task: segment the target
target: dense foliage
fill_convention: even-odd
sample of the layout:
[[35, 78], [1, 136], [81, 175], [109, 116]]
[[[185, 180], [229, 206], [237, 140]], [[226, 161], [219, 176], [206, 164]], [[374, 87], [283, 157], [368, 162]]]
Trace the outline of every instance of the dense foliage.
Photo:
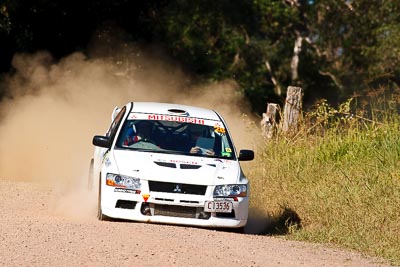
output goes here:
[[400, 6], [396, 0], [382, 0], [378, 1], [362, 0], [356, 1], [338, 0], [262, 0], [208, 1], [159, 0], [141, 1], [117, 0], [113, 1], [91, 0], [84, 1], [14, 0], [3, 0], [0, 4], [0, 72], [6, 72], [10, 70], [12, 56], [17, 52], [34, 52], [38, 50], [49, 50], [55, 57], [60, 58], [76, 50], [85, 51], [93, 35], [105, 22], [125, 30], [128, 39], [135, 42], [156, 43], [165, 47], [169, 54], [184, 64], [192, 73], [209, 81], [231, 78], [237, 81], [257, 112], [264, 111], [266, 102], [279, 102], [283, 99], [287, 85], [301, 85], [305, 91], [305, 101], [311, 103], [318, 98], [325, 98], [331, 101], [343, 100], [350, 95], [376, 86], [397, 87], [400, 81], [400, 67], [397, 63], [400, 56]]

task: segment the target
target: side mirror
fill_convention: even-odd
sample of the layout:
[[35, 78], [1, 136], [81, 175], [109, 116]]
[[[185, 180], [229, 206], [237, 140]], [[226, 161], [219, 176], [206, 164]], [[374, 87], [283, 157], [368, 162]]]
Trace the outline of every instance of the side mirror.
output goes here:
[[105, 136], [99, 136], [97, 135], [93, 137], [92, 144], [95, 146], [97, 146], [106, 148], [110, 148], [111, 146], [111, 142], [110, 138], [109, 138]]
[[241, 161], [250, 161], [254, 159], [254, 151], [252, 150], [240, 150], [239, 155], [239, 156], [238, 160]]

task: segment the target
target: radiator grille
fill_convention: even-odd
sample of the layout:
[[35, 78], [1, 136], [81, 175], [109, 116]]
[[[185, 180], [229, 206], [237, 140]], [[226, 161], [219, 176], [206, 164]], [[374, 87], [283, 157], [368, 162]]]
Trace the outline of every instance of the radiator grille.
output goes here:
[[197, 208], [193, 207], [176, 206], [170, 205], [155, 205], [154, 208], [154, 215], [168, 216], [171, 217], [192, 218], [196, 218], [196, 212]]
[[149, 181], [149, 187], [150, 191], [156, 192], [175, 193], [184, 194], [205, 195], [207, 187], [208, 186], [199, 185], [181, 184], [177, 183], [159, 182], [153, 181]]

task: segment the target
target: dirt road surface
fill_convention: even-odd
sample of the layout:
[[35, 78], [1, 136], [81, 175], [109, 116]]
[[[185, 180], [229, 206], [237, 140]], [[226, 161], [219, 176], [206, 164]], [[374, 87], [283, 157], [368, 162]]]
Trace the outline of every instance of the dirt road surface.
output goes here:
[[30, 182], [19, 182], [8, 180], [0, 180], [1, 213], [0, 218], [0, 266], [164, 266], [328, 266], [387, 266], [377, 261], [354, 253], [330, 248], [320, 245], [288, 241], [279, 238], [250, 234], [242, 234], [197, 228], [116, 221], [112, 222], [105, 222], [96, 220], [96, 211], [95, 196], [84, 192], [66, 193], [63, 188], [56, 188]]

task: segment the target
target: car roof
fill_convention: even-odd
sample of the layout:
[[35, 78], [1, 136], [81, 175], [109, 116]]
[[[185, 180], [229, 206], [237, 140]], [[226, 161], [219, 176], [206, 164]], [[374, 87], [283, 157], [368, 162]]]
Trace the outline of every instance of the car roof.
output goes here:
[[167, 115], [185, 116], [190, 117], [201, 118], [213, 120], [221, 120], [221, 119], [216, 111], [209, 109], [193, 106], [177, 104], [168, 103], [148, 102], [133, 102], [126, 105], [132, 105], [131, 112], [140, 113], [149, 113]]

